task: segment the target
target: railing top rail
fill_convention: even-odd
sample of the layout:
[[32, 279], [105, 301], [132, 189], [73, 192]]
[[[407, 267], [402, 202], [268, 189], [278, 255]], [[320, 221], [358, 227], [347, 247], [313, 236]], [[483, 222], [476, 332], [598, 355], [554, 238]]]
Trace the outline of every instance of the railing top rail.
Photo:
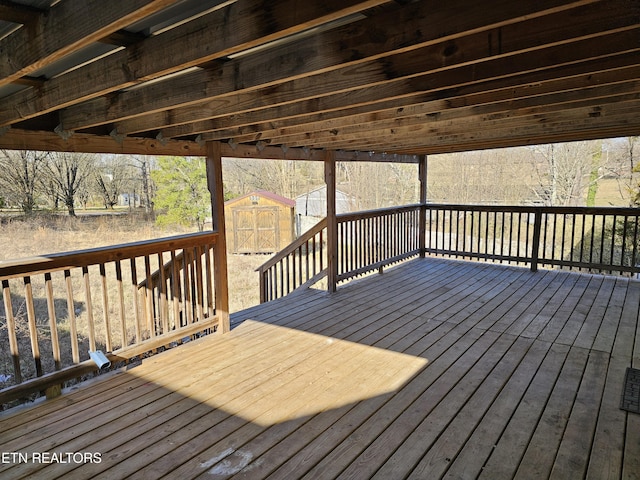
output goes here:
[[387, 207], [383, 208], [356, 212], [345, 213], [336, 215], [338, 222], [344, 222], [366, 218], [370, 218], [385, 214], [396, 213], [418, 209], [422, 206], [418, 203], [416, 204], [412, 204], [400, 206]]
[[285, 248], [257, 268], [255, 271], [259, 272], [263, 272], [275, 265], [281, 260], [293, 252], [326, 227], [327, 225], [327, 219], [325, 217], [314, 226]]
[[632, 207], [594, 207], [572, 206], [543, 206], [533, 205], [529, 206], [519, 205], [488, 205], [466, 204], [452, 204], [426, 203], [427, 209], [448, 210], [485, 211], [530, 213], [537, 212], [553, 214], [576, 214], [596, 215], [600, 214], [605, 215], [617, 215], [640, 216], [640, 208]]
[[202, 243], [216, 244], [218, 236], [218, 232], [201, 232], [157, 239], [147, 240], [112, 246], [100, 247], [77, 251], [56, 253], [5, 261], [0, 261], [0, 279], [7, 279], [13, 277], [56, 271], [133, 258], [140, 256], [159, 253], [170, 250], [176, 250]]

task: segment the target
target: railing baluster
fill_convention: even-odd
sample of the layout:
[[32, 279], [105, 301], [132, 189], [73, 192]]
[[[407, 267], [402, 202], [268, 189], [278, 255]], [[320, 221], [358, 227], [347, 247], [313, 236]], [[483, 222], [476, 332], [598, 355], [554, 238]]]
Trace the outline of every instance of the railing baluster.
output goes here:
[[204, 284], [203, 277], [203, 248], [197, 245], [194, 249], [194, 259], [196, 271], [196, 285], [198, 297], [197, 300], [197, 305], [198, 321], [202, 321], [205, 317], [206, 305]]
[[116, 282], [118, 294], [118, 311], [119, 315], [118, 315], [121, 327], [121, 341], [120, 346], [124, 347], [128, 345], [128, 340], [126, 320], [125, 313], [125, 304], [124, 291], [121, 260], [116, 260], [115, 265], [116, 278]]
[[73, 292], [73, 288], [70, 270], [65, 270], [64, 272], [67, 297], [67, 304], [70, 327], [70, 335], [72, 354], [73, 363], [79, 363], [79, 356], [78, 335], [74, 299]]
[[105, 346], [107, 351], [113, 351], [112, 344], [111, 331], [109, 310], [108, 291], [106, 272], [104, 263], [100, 263], [99, 268], [102, 290], [103, 318], [105, 326]]
[[[639, 244], [638, 233], [640, 216], [635, 216], [634, 224], [634, 228], [632, 257], [630, 263], [630, 267], [634, 267], [638, 266], [637, 252], [638, 242]], [[639, 276], [636, 274], [636, 278]]]
[[132, 306], [134, 312], [135, 320], [135, 342], [137, 343], [143, 341], [142, 334], [142, 323], [140, 311], [139, 298], [140, 293], [139, 293], [137, 277], [137, 267], [135, 258], [131, 258], [130, 261], [131, 279], [132, 301], [133, 305]]
[[49, 272], [44, 274], [47, 303], [48, 315], [51, 344], [55, 370], [59, 370], [61, 367], [61, 354], [57, 326], [57, 322], [55, 308], [55, 304], [51, 273]]
[[169, 329], [168, 326], [168, 303], [166, 281], [166, 276], [163, 256], [162, 253], [158, 253], [157, 257], [159, 278], [158, 289], [158, 293], [159, 303], [158, 307], [159, 327], [161, 324], [162, 332], [160, 333], [167, 333]]
[[[615, 242], [616, 234], [617, 219], [617, 215], [614, 215], [612, 220], [611, 233], [611, 239], [610, 262], [609, 260], [610, 265], [613, 265], [614, 263]], [[609, 273], [612, 273], [612, 270], [609, 270]]]
[[606, 223], [606, 217], [607, 216], [603, 215], [602, 216], [601, 238], [601, 239], [599, 263], [602, 264], [604, 260], [604, 245], [605, 241]]
[[206, 303], [207, 317], [212, 318], [215, 313], [215, 297], [214, 293], [215, 289], [214, 280], [214, 271], [212, 258], [214, 254], [214, 247], [210, 243], [203, 246], [205, 258], [205, 270], [206, 290], [207, 298]]
[[30, 276], [24, 276], [25, 294], [25, 299], [27, 314], [28, 325], [32, 355], [35, 366], [37, 376], [39, 377], [43, 375], [42, 364], [38, 340], [38, 335], [33, 298], [33, 291]]
[[593, 263], [594, 261], [594, 250], [596, 242], [596, 216], [597, 215], [593, 214], [590, 216], [591, 224], [591, 229], [590, 246], [589, 263]]
[[10, 353], [12, 360], [14, 376], [14, 380], [16, 384], [22, 383], [22, 374], [21, 370], [19, 346], [16, 333], [17, 331], [15, 319], [12, 305], [10, 285], [8, 280], [2, 280], [4, 306], [6, 319]]
[[[581, 223], [580, 248], [578, 261], [583, 263], [584, 259], [584, 242], [586, 232], [585, 229], [586, 217], [584, 213], [581, 216]], [[579, 271], [583, 271], [583, 267], [579, 267]]]
[[150, 258], [149, 255], [145, 255], [144, 259], [145, 267], [145, 275], [146, 281], [144, 291], [144, 301], [145, 313], [146, 327], [151, 338], [156, 337], [155, 318], [153, 295], [153, 284], [151, 272]]
[[91, 284], [88, 266], [82, 267], [82, 271], [84, 282], [85, 295], [85, 299], [87, 314], [87, 318], [89, 338], [89, 350], [94, 351], [98, 348], [96, 347], [95, 330], [95, 326], [93, 313], [93, 309], [91, 289]]
[[194, 280], [195, 282], [194, 276], [191, 249], [185, 248], [183, 251], [183, 269], [184, 291], [185, 317], [186, 325], [190, 325], [195, 322], [194, 313], [194, 301], [192, 298], [194, 294], [193, 290]]
[[621, 247], [620, 256], [620, 262], [616, 265], [623, 266], [624, 266], [624, 262], [627, 236], [627, 216], [623, 216], [622, 243]]
[[462, 251], [463, 253], [467, 251], [467, 217], [468, 219], [467, 211], [463, 211], [463, 246]]
[[[512, 258], [513, 238], [513, 227], [514, 213], [510, 211], [509, 216], [509, 235], [508, 252], [508, 256]], [[512, 262], [510, 258], [509, 263], [510, 265]]]
[[311, 277], [310, 272], [310, 265], [309, 244], [309, 240], [307, 240], [304, 245], [305, 245], [306, 254], [305, 257], [305, 268], [306, 278], [310, 278]]

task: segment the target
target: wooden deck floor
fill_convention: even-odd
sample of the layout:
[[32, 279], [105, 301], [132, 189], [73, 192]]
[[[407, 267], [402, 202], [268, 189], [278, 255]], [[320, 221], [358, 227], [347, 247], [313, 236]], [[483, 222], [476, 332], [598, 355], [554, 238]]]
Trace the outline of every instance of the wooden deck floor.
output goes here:
[[105, 375], [59, 398], [0, 415], [0, 478], [140, 478], [274, 478], [435, 479], [639, 478], [640, 474], [640, 416], [619, 409], [626, 367], [640, 367], [640, 282], [565, 272], [532, 272], [520, 268], [435, 259], [412, 260], [380, 274], [345, 285], [334, 295], [312, 290], [235, 314], [232, 333], [204, 338], [152, 357], [133, 369]]

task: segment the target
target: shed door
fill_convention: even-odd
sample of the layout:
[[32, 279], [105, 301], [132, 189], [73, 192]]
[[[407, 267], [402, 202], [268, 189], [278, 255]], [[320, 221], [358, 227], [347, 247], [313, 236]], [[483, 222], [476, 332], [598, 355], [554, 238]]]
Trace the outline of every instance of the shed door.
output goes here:
[[238, 207], [233, 209], [234, 231], [234, 253], [273, 253], [279, 250], [280, 243], [279, 220], [279, 212], [278, 207], [264, 206]]

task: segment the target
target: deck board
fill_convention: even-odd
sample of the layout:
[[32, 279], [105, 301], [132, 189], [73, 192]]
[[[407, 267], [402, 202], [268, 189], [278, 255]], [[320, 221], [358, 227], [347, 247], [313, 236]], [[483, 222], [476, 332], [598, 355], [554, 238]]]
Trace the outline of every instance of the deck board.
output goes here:
[[333, 294], [311, 289], [234, 314], [230, 334], [201, 338], [144, 360], [139, 366], [99, 377], [54, 399], [0, 414], [0, 452], [100, 452], [101, 463], [0, 463], [1, 478], [182, 478], [310, 478], [621, 478], [634, 478], [640, 469], [640, 416], [618, 409], [625, 369], [640, 362], [639, 330], [640, 281], [559, 271], [533, 272], [517, 267], [431, 258], [413, 260], [346, 284]]

